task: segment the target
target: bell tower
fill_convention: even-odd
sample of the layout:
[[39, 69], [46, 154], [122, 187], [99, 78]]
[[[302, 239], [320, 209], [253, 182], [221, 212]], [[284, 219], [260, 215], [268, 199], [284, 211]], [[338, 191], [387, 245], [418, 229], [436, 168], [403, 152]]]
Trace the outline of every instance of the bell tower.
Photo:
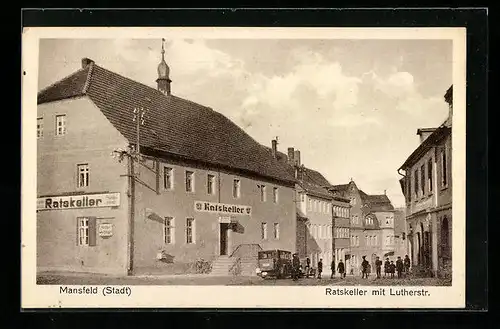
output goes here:
[[164, 45], [165, 39], [162, 39], [162, 46], [161, 55], [162, 57], [157, 69], [158, 73], [158, 78], [156, 79], [157, 85], [157, 89], [166, 95], [170, 95], [171, 93], [171, 82], [172, 82], [169, 77], [170, 72], [170, 68], [169, 67], [165, 61], [164, 54], [165, 54]]

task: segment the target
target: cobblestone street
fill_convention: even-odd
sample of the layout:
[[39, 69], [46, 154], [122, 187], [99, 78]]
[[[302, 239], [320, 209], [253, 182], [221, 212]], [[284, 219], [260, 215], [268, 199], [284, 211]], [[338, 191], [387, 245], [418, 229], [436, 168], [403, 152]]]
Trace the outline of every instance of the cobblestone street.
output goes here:
[[258, 277], [232, 276], [189, 275], [151, 276], [139, 276], [125, 277], [83, 274], [69, 273], [42, 273], [37, 276], [37, 284], [45, 285], [49, 284], [58, 285], [236, 285], [285, 286], [289, 285], [298, 286], [343, 285], [362, 286], [390, 286], [394, 285], [409, 286], [447, 286], [451, 285], [451, 280], [446, 280], [435, 278], [407, 278], [397, 279], [385, 278], [377, 279], [373, 276], [368, 279], [362, 279], [359, 277], [349, 276], [344, 279], [337, 277], [333, 279], [327, 277], [320, 280], [315, 278], [305, 278], [294, 281], [290, 279], [283, 279], [279, 280], [271, 279], [262, 279]]

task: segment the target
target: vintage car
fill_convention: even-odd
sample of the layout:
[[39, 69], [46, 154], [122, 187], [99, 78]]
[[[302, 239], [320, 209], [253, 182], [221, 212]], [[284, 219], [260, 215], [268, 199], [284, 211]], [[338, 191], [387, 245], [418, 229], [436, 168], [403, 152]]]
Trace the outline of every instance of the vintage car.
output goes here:
[[258, 266], [256, 270], [256, 274], [261, 277], [264, 278], [272, 277], [277, 278], [285, 278], [291, 276], [292, 266], [292, 253], [289, 251], [281, 250], [275, 249], [277, 250], [267, 250], [258, 252]]

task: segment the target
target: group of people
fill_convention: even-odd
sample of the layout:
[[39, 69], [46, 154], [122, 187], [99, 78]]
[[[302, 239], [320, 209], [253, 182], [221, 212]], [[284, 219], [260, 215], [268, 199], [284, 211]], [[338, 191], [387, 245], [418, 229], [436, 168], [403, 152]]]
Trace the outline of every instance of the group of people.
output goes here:
[[[410, 269], [410, 260], [407, 254], [403, 260], [398, 255], [396, 262], [388, 260], [390, 258], [386, 258], [385, 262], [383, 264], [379, 257], [376, 257], [375, 263], [376, 271], [377, 278], [381, 278], [381, 273], [382, 263], [384, 266], [384, 276], [386, 277], [389, 275], [392, 279], [397, 271], [398, 278], [402, 278], [403, 273], [409, 273]], [[361, 265], [362, 267], [362, 278], [368, 278], [368, 272], [366, 269], [369, 265], [364, 256], [363, 257], [363, 261]]]
[[[399, 279], [402, 278], [404, 273], [409, 273], [411, 263], [408, 255], [405, 255], [404, 259], [398, 256], [395, 263], [388, 258], [387, 257], [384, 263], [377, 256], [375, 261], [376, 277], [381, 279], [382, 265], [384, 266], [384, 276], [394, 278], [396, 272]], [[321, 257], [317, 263], [316, 274], [311, 266], [311, 262], [310, 258], [306, 258], [306, 262], [305, 266], [304, 275], [308, 278], [316, 275], [317, 279], [322, 279], [323, 265], [323, 261]], [[331, 270], [331, 274], [330, 278], [334, 278], [336, 272], [340, 274], [340, 278], [346, 278], [346, 267], [343, 261], [341, 260], [336, 264], [333, 259], [330, 266]], [[292, 262], [293, 272], [292, 277], [294, 280], [298, 279], [299, 274], [302, 270], [302, 265], [300, 265], [300, 261], [298, 255], [294, 254], [292, 258]], [[370, 263], [366, 260], [366, 256], [362, 256], [361, 270], [362, 278], [368, 278], [371, 268]]]

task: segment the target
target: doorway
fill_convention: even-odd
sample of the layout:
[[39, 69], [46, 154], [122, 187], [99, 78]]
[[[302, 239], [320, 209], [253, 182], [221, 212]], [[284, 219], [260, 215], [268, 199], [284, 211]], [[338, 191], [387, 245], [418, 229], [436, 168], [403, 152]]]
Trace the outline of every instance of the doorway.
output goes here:
[[228, 255], [228, 238], [229, 224], [227, 223], [220, 223], [220, 255]]

